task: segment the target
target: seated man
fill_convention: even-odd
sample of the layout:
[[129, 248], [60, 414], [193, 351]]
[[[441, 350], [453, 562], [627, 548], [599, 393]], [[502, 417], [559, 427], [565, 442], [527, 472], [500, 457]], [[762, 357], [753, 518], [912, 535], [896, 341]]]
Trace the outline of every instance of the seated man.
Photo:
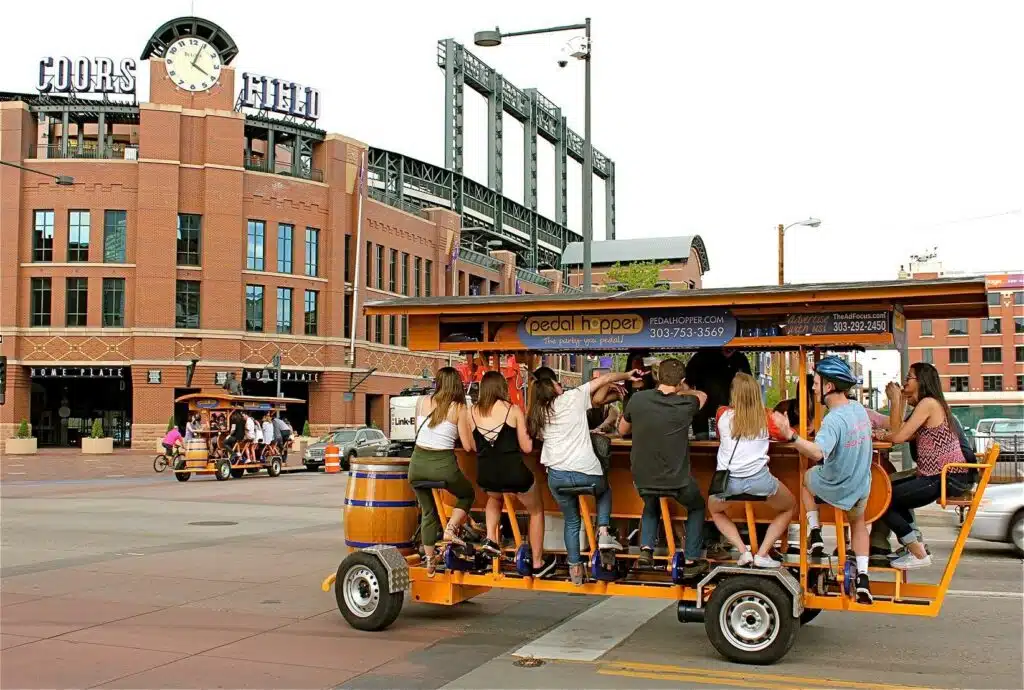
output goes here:
[[[633, 432], [631, 467], [635, 485], [640, 492], [646, 489], [674, 492], [674, 499], [687, 508], [684, 576], [693, 577], [707, 571], [708, 563], [701, 556], [705, 515], [705, 504], [696, 481], [690, 472], [688, 429], [694, 416], [707, 399], [704, 393], [687, 389], [683, 382], [684, 366], [678, 359], [670, 358], [660, 362], [657, 388], [636, 392], [630, 399], [619, 423], [619, 432], [624, 436]], [[641, 523], [641, 563], [652, 564], [660, 513], [659, 497], [646, 497]]]
[[834, 508], [845, 511], [850, 524], [857, 569], [856, 592], [859, 603], [872, 603], [868, 573], [869, 537], [864, 515], [871, 486], [872, 435], [869, 417], [861, 404], [848, 398], [847, 393], [858, 382], [846, 361], [830, 355], [817, 364], [814, 379], [814, 391], [829, 409], [813, 442], [802, 439], [791, 429], [788, 418], [779, 412], [773, 415], [781, 436], [791, 441], [802, 455], [814, 461], [825, 461], [807, 470], [801, 489], [801, 498], [809, 526], [808, 547], [810, 553], [817, 556], [824, 555], [824, 545], [815, 497], [819, 497]]

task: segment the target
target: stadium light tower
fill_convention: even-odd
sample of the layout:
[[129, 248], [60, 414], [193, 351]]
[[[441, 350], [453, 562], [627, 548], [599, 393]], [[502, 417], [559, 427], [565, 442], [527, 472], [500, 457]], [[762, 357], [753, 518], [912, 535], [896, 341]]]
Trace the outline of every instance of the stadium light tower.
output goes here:
[[[593, 151], [591, 131], [591, 20], [588, 16], [583, 23], [512, 32], [502, 32], [497, 26], [492, 30], [477, 31], [474, 35], [474, 44], [480, 47], [495, 47], [501, 45], [504, 38], [557, 32], [582, 30], [586, 33], [583, 43], [570, 51], [568, 56], [585, 61], [585, 106], [583, 180], [583, 280], [582, 288], [584, 292], [592, 292], [591, 248], [593, 237]], [[559, 66], [565, 67], [568, 60], [559, 60]]]

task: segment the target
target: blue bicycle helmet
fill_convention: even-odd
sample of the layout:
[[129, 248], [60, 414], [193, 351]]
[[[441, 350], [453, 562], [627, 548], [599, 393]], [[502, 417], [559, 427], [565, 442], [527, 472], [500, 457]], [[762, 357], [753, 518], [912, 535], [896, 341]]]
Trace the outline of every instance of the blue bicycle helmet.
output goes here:
[[815, 368], [815, 372], [824, 379], [854, 385], [858, 384], [858, 379], [852, 371], [847, 361], [837, 356], [832, 355], [824, 358], [818, 362]]

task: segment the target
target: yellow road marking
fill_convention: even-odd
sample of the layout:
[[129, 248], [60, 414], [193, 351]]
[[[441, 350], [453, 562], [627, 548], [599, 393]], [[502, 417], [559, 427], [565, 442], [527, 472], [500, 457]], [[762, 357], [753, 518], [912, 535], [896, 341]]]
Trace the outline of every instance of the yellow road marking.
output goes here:
[[635, 662], [607, 662], [600, 665], [598, 674], [671, 681], [702, 682], [715, 685], [734, 685], [742, 687], [758, 687], [775, 688], [779, 690], [798, 690], [818, 688], [848, 688], [860, 690], [930, 690], [926, 688], [894, 684], [852, 681], [830, 678], [812, 677], [777, 674], [764, 674], [753, 671], [742, 672]]

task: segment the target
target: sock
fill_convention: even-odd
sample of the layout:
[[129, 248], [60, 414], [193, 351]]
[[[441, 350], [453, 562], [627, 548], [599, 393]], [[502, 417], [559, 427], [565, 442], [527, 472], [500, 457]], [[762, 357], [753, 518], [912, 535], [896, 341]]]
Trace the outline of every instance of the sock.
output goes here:
[[865, 556], [857, 555], [856, 558], [856, 562], [857, 570], [859, 574], [868, 574], [869, 557]]
[[807, 521], [809, 529], [816, 529], [820, 528], [819, 517], [818, 510], [812, 510], [807, 512]]

